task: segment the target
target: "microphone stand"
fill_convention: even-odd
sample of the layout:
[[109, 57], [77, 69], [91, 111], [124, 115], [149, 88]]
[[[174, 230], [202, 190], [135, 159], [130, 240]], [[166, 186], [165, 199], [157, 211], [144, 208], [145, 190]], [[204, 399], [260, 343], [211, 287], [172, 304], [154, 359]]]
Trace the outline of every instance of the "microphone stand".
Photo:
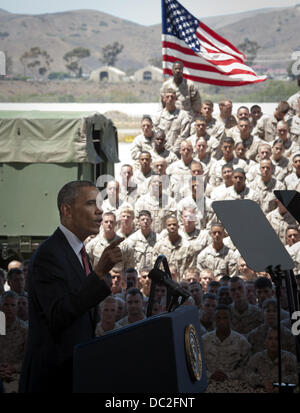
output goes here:
[[[282, 283], [282, 279], [286, 280], [286, 285], [288, 298], [290, 317], [295, 309], [295, 300], [294, 293], [292, 289], [292, 282], [290, 278], [289, 279], [290, 274], [286, 271], [282, 271], [279, 264], [275, 268], [274, 270], [272, 266], [267, 266], [266, 272], [270, 274], [272, 280], [275, 285], [276, 296], [277, 306], [277, 318], [278, 340], [278, 383], [273, 383], [273, 386], [279, 388], [279, 393], [288, 393], [293, 391], [295, 384], [282, 383], [282, 368], [281, 345], [281, 328], [280, 305], [280, 300]], [[297, 370], [299, 365], [299, 355], [297, 341], [296, 339], [297, 361]]]
[[[187, 298], [181, 295], [179, 291], [171, 291], [167, 284], [167, 312], [172, 312], [182, 304]], [[152, 271], [158, 270], [160, 272], [159, 267], [162, 262], [164, 269], [164, 277], [171, 280], [171, 276], [167, 260], [165, 256], [161, 254], [157, 258]], [[155, 295], [155, 289], [156, 285], [161, 283], [152, 279], [147, 310], [146, 317], [150, 317], [152, 314], [153, 303]], [[163, 285], [163, 278], [162, 283]]]

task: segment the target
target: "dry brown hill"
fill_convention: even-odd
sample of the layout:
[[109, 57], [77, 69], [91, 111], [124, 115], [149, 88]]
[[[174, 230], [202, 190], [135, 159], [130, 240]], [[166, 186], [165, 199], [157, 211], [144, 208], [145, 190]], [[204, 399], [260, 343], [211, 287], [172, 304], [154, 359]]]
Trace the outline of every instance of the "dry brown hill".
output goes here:
[[[66, 71], [63, 55], [74, 48], [79, 46], [89, 48], [91, 52], [91, 57], [83, 60], [82, 65], [86, 73], [102, 65], [99, 60], [103, 47], [116, 41], [123, 44], [124, 48], [117, 62], [117, 67], [130, 72], [148, 64], [150, 59], [161, 57], [161, 30], [160, 25], [144, 26], [97, 11], [91, 10], [84, 10], [38, 15], [13, 14], [0, 9], [0, 50], [6, 51], [13, 61], [13, 73], [24, 74], [24, 69], [20, 61], [21, 54], [33, 47], [37, 46], [49, 53], [53, 60], [49, 71]], [[261, 47], [258, 63], [263, 66], [274, 67], [287, 67], [292, 51], [300, 49], [299, 29], [300, 25], [300, 6], [283, 9], [265, 9], [225, 16], [219, 16], [202, 19], [207, 24], [213, 28], [217, 27], [218, 32], [236, 45], [246, 38], [257, 41]]]

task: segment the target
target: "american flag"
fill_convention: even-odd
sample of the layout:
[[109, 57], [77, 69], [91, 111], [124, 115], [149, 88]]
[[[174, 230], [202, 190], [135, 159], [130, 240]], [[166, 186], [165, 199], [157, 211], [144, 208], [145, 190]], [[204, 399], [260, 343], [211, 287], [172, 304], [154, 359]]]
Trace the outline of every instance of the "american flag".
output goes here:
[[163, 74], [172, 76], [172, 66], [175, 61], [181, 61], [184, 65], [184, 78], [197, 82], [221, 86], [238, 86], [265, 81], [267, 76], [257, 76], [255, 72], [248, 66], [244, 63], [246, 59], [245, 55], [229, 42], [216, 33], [186, 10], [177, 0], [162, 0], [162, 43], [163, 65]]

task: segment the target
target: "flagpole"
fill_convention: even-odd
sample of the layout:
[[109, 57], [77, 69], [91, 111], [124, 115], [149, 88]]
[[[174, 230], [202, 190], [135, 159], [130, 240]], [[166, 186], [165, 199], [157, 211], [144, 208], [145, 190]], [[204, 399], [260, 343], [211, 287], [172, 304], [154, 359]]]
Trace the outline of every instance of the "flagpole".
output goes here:
[[[161, 6], [162, 24], [162, 33], [165, 33], [166, 31], [166, 20], [165, 15], [166, 17], [165, 4], [165, 0], [161, 0]], [[167, 75], [163, 73], [163, 82], [165, 82], [167, 78]], [[162, 58], [162, 68], [163, 70], [164, 68], [164, 62]], [[163, 47], [162, 50], [162, 57], [163, 57], [164, 52], [163, 54]]]

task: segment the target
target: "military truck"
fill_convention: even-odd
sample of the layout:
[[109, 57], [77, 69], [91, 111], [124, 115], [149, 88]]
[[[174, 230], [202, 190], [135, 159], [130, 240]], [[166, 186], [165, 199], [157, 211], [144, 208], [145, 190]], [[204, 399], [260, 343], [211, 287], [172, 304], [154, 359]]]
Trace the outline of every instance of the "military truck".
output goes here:
[[106, 118], [101, 113], [81, 112], [9, 111], [0, 111], [0, 267], [5, 268], [8, 262], [13, 259], [23, 260], [30, 257], [39, 244], [53, 232], [59, 223], [59, 219], [56, 200], [58, 191], [66, 182], [74, 180], [89, 180], [96, 183], [99, 176], [103, 174], [114, 176], [114, 163], [119, 162], [118, 151], [118, 140], [117, 131], [111, 120]]

